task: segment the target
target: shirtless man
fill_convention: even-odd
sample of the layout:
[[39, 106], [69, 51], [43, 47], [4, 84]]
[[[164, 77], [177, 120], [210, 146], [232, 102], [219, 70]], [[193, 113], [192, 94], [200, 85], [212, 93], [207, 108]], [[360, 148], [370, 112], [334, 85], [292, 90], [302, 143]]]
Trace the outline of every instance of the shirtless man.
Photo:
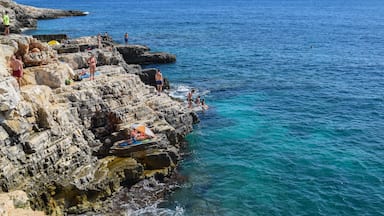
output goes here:
[[23, 75], [23, 62], [15, 57], [15, 55], [12, 55], [10, 63], [10, 66], [12, 70], [12, 76], [14, 76], [17, 80], [19, 86], [19, 90], [21, 86], [21, 78]]
[[97, 61], [94, 54], [91, 54], [91, 56], [88, 60], [90, 75], [90, 80], [94, 80], [95, 78], [94, 79], [96, 69]]
[[155, 75], [156, 85], [157, 87], [158, 95], [160, 95], [162, 91], [163, 81], [163, 77], [161, 72], [158, 68]]
[[188, 105], [189, 108], [192, 108], [193, 97], [193, 93], [196, 91], [193, 89], [188, 93], [187, 97]]

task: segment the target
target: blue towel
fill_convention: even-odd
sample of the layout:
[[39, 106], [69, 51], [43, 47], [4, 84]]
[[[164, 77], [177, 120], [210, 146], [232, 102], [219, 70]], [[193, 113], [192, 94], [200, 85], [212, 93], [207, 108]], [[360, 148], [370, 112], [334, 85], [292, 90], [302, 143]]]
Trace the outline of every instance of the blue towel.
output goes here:
[[121, 143], [120, 142], [119, 146], [122, 147], [128, 146], [130, 144], [126, 141]]
[[[82, 79], [91, 77], [90, 76], [90, 75], [87, 71], [87, 73], [79, 77]], [[100, 75], [100, 73], [101, 72], [97, 71], [95, 72], [95, 76]]]

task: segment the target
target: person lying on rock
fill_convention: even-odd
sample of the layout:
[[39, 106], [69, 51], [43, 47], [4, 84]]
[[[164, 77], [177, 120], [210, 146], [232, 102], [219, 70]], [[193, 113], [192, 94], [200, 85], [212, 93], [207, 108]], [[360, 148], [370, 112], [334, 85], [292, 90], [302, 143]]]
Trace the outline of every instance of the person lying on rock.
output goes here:
[[131, 132], [131, 139], [134, 141], [138, 141], [147, 139], [152, 138], [144, 133], [141, 133], [141, 132], [135, 129], [134, 128]]

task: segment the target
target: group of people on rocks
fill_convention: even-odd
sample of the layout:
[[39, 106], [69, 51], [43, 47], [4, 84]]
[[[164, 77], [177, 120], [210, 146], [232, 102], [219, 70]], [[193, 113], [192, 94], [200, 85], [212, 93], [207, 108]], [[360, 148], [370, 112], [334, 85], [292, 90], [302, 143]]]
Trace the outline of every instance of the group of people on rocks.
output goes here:
[[[21, 59], [13, 55], [10, 60], [10, 66], [12, 70], [12, 74], [17, 80], [19, 87], [21, 87], [21, 79], [23, 75], [23, 63]], [[205, 100], [200, 98], [198, 95], [194, 101], [193, 99], [193, 95], [195, 92], [194, 88], [187, 94], [188, 108], [192, 108], [193, 103], [199, 106], [204, 110], [205, 110], [209, 107], [205, 104]], [[95, 78], [96, 67], [97, 63], [97, 59], [93, 53], [89, 52], [90, 56], [87, 60], [89, 67], [89, 76], [90, 80], [94, 80]], [[157, 95], [160, 96], [163, 90], [164, 80], [163, 76], [160, 69], [156, 69], [155, 79], [156, 85]], [[9, 35], [9, 27], [10, 23], [8, 13], [6, 10], [2, 17], [2, 21], [5, 28], [4, 35]], [[102, 49], [102, 40], [108, 40], [109, 37], [106, 31], [102, 37], [100, 33], [97, 36], [98, 43], [98, 47]], [[125, 44], [128, 44], [128, 33], [124, 33], [124, 38]], [[82, 69], [81, 73], [78, 74], [80, 77], [86, 74], [85, 69]]]
[[195, 94], [195, 89], [192, 89], [192, 90], [188, 92], [187, 96], [188, 108], [192, 108], [194, 103], [196, 107], [197, 106], [200, 106], [203, 111], [208, 109], [208, 105], [206, 105], [205, 100], [206, 99], [201, 99], [200, 95], [198, 95], [195, 99], [194, 101], [193, 96], [194, 92]]

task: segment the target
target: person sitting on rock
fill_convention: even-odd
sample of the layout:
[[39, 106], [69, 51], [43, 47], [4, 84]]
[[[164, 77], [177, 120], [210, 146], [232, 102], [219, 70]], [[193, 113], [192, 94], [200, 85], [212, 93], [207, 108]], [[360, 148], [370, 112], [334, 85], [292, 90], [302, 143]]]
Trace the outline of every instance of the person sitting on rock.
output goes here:
[[193, 97], [193, 93], [196, 91], [193, 89], [189, 92], [188, 92], [187, 96], [188, 106], [190, 108], [192, 108]]
[[208, 109], [209, 108], [207, 104], [206, 106], [205, 99], [202, 99], [201, 102], [201, 106], [203, 111]]
[[199, 106], [200, 104], [200, 96], [201, 95], [197, 96], [195, 100], [195, 104]]
[[86, 72], [85, 68], [82, 68], [81, 72], [78, 74], [81, 76], [83, 76], [87, 74], [87, 70]]

